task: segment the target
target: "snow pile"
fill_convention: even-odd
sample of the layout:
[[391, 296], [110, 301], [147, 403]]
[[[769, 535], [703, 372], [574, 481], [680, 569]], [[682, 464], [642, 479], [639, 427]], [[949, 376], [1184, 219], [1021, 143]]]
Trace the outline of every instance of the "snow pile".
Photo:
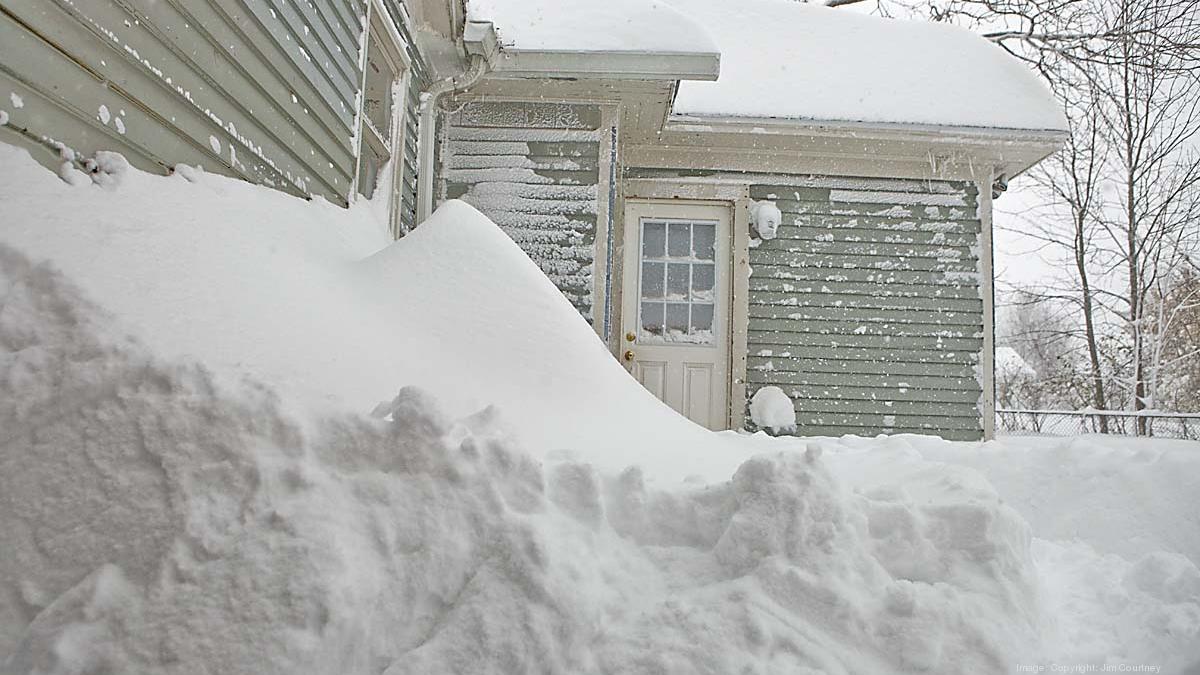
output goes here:
[[1120, 666], [1139, 665], [1157, 667], [1164, 673], [1195, 673], [1200, 666], [1200, 502], [1200, 443], [1093, 436], [1073, 439], [1013, 438], [981, 444], [950, 443], [927, 437], [908, 436], [883, 439], [845, 439], [829, 457], [833, 472], [857, 492], [877, 489], [877, 484], [901, 484], [908, 496], [919, 502], [925, 496], [913, 490], [912, 474], [936, 474], [944, 468], [968, 469], [957, 478], [950, 471], [938, 485], [954, 492], [963, 476], [985, 477], [1014, 509], [1033, 525], [1032, 553], [1039, 578], [1038, 592], [1045, 618], [1042, 665], [1081, 664], [1110, 665], [1114, 672], [1137, 672]]
[[403, 241], [387, 244], [367, 214], [302, 202], [236, 181], [193, 173], [161, 179], [126, 168], [100, 182], [61, 182], [20, 152], [2, 149], [0, 190], [6, 214], [0, 244], [0, 672], [84, 673], [760, 672], [1007, 672], [1121, 633], [1101, 611], [1089, 575], [1119, 575], [1130, 598], [1117, 618], [1164, 630], [1161, 661], [1181, 664], [1195, 637], [1194, 564], [1167, 551], [1130, 567], [1092, 557], [1051, 568], [1064, 598], [1046, 591], [1026, 521], [973, 469], [929, 461], [899, 439], [808, 441], [704, 432], [658, 403], [621, 370], [580, 317], [500, 231], [463, 203], [450, 203]]
[[602, 3], [591, 0], [467, 0], [468, 17], [473, 20], [493, 22], [503, 46], [520, 51], [619, 52], [657, 52], [713, 55], [717, 50], [705, 29], [689, 18], [688, 14], [658, 0], [608, 0]]
[[1148, 553], [1162, 550], [1179, 553], [1200, 564], [1200, 444], [1185, 441], [1147, 440], [1094, 435], [1080, 438], [1008, 438], [984, 444], [970, 453], [934, 440], [913, 440], [925, 459], [962, 465], [981, 471], [1013, 507], [1037, 527], [1037, 535], [1045, 539], [1085, 541], [1102, 553], [1116, 554], [1134, 562]]
[[796, 415], [792, 401], [783, 390], [776, 386], [765, 386], [757, 390], [751, 398], [749, 408], [752, 421], [758, 428], [769, 429], [774, 433], [795, 431], [796, 426]]
[[451, 421], [423, 390], [407, 387], [378, 411], [388, 422], [348, 415], [328, 417], [310, 433], [283, 411], [272, 390], [250, 383], [226, 390], [201, 368], [160, 363], [135, 342], [111, 332], [111, 322], [56, 273], [6, 247], [0, 256], [1, 317], [0, 419], [6, 432], [0, 477], [0, 650], [7, 672], [237, 673], [620, 672], [740, 672], [747, 668], [881, 672], [896, 664], [943, 673], [991, 670], [1036, 640], [1025, 523], [985, 492], [979, 505], [928, 499], [922, 505], [844, 494], [824, 466], [819, 448], [750, 458], [724, 483], [672, 492], [650, 488], [637, 467], [614, 476], [565, 457], [538, 464], [514, 445], [491, 408]]
[[[298, 416], [367, 412], [406, 383], [435, 391], [452, 417], [463, 417], [496, 403], [529, 451], [538, 457], [567, 447], [612, 471], [640, 462], [651, 480], [679, 481], [693, 474], [712, 480], [728, 478], [744, 456], [728, 438], [716, 436], [678, 416], [644, 389], [628, 387], [629, 377], [589, 326], [512, 240], [474, 209], [458, 201], [445, 205], [435, 226], [421, 228], [393, 246], [365, 204], [351, 213], [318, 199], [312, 205], [274, 191], [186, 168], [163, 179], [113, 163], [119, 171], [98, 174], [107, 187], [65, 184], [50, 177], [23, 152], [0, 144], [0, 201], [7, 207], [3, 239], [36, 259], [49, 259], [114, 314], [158, 356], [202, 363], [222, 382], [236, 384], [247, 376], [273, 385]], [[643, 452], [643, 442], [661, 448], [654, 455]]]
[[1061, 645], [1055, 659], [1060, 662], [1143, 664], [1161, 666], [1163, 672], [1190, 675], [1200, 667], [1200, 572], [1192, 561], [1178, 554], [1158, 551], [1143, 555], [1134, 562], [1113, 554], [1099, 554], [1088, 544], [1077, 541], [1059, 542], [1035, 539], [1032, 548], [1042, 582], [1042, 594], [1047, 608], [1055, 618], [1045, 636], [1047, 641]]

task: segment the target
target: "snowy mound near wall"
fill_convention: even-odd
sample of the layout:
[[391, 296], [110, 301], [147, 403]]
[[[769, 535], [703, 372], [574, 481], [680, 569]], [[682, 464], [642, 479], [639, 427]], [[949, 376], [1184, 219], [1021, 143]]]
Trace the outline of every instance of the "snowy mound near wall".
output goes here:
[[157, 363], [138, 343], [109, 335], [110, 320], [58, 274], [7, 247], [0, 249], [1, 337], [0, 418], [7, 436], [0, 459], [0, 585], [0, 650], [8, 673], [197, 673], [672, 672], [886, 672], [897, 666], [945, 673], [993, 671], [1031, 645], [1036, 635], [1028, 532], [1024, 522], [983, 489], [969, 507], [956, 498], [934, 510], [884, 496], [877, 500], [843, 494], [822, 464], [819, 448], [757, 457], [743, 463], [729, 481], [677, 493], [648, 489], [638, 468], [612, 476], [579, 461], [535, 462], [496, 427], [494, 408], [454, 422], [421, 389], [405, 388], [386, 406], [389, 422], [334, 415], [309, 434], [282, 412], [271, 390], [250, 384], [224, 391], [203, 368]]
[[641, 463], [649, 480], [679, 481], [694, 474], [710, 479], [727, 478], [744, 457], [727, 439], [710, 434], [679, 417], [641, 387], [630, 387], [628, 376], [592, 330], [524, 252], [483, 215], [459, 200], [444, 205], [434, 220], [394, 245], [365, 207], [348, 212], [320, 200], [310, 204], [274, 191], [186, 169], [164, 179], [127, 168], [119, 156], [104, 155], [106, 188], [56, 181], [22, 152], [0, 144], [0, 200], [5, 206], [4, 239], [36, 259], [50, 259], [161, 357], [200, 362], [223, 382], [237, 382], [247, 376], [274, 386], [286, 407], [306, 419], [333, 411], [365, 413], [407, 384], [433, 390], [453, 417], [466, 416], [488, 405], [497, 405], [526, 448], [538, 457], [567, 449], [615, 471]]
[[[61, 182], [22, 153], [0, 148], [0, 492], [0, 672], [6, 673], [828, 673], [999, 673], [1067, 653], [1043, 638], [1055, 629], [1027, 524], [975, 470], [929, 461], [902, 439], [883, 441], [869, 460], [849, 441], [806, 442], [703, 432], [658, 404], [615, 364], [583, 321], [495, 226], [464, 204], [450, 203], [403, 241], [388, 244], [366, 212], [300, 202], [251, 185], [189, 171], [167, 178], [144, 175], [107, 156], [101, 186]], [[1170, 664], [1197, 635], [1190, 560], [1161, 556], [1136, 568], [1112, 560], [1104, 578], [1131, 579], [1129, 618], [1168, 616]], [[1091, 588], [1077, 576], [1069, 601]], [[1092, 630], [1074, 643], [1111, 634]]]

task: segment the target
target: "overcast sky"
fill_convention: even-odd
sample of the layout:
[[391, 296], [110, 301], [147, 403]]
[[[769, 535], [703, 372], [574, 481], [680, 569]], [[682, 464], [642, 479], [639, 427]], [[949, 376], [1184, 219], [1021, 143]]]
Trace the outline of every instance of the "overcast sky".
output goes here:
[[[1041, 242], [1019, 233], [1030, 220], [1039, 217], [1031, 211], [1039, 202], [1041, 197], [1031, 188], [1029, 179], [1018, 177], [1001, 197], [994, 202], [993, 215], [993, 239], [995, 272], [998, 294], [1008, 292], [1015, 286], [1028, 286], [1046, 282], [1062, 271], [1064, 262], [1056, 259], [1061, 253], [1044, 250]], [[1002, 298], [998, 296], [997, 301], [1002, 302]]]

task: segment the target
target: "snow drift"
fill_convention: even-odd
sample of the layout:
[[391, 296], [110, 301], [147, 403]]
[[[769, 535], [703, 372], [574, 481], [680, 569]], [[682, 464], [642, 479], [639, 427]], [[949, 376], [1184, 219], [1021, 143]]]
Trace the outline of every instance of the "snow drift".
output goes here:
[[[735, 672], [767, 662], [779, 673], [807, 666], [829, 671], [882, 672], [895, 663], [945, 672], [996, 669], [1033, 636], [1028, 533], [1023, 522], [994, 499], [961, 513], [951, 507], [926, 523], [911, 505], [848, 498], [822, 465], [819, 448], [748, 459], [728, 482], [675, 493], [648, 489], [637, 467], [614, 476], [572, 459], [536, 463], [496, 426], [494, 408], [453, 422], [423, 390], [407, 387], [379, 411], [387, 423], [349, 415], [328, 417], [310, 434], [282, 412], [272, 391], [250, 383], [226, 392], [202, 368], [157, 363], [138, 343], [108, 334], [106, 317], [58, 274], [6, 247], [0, 255], [4, 357], [1, 417], [6, 431], [0, 536], [4, 559], [3, 646], [11, 672], [314, 672]], [[900, 574], [890, 568], [895, 547], [922, 551]]]
[[[157, 355], [205, 364], [221, 380], [233, 384], [248, 376], [275, 386], [291, 410], [305, 418], [331, 411], [361, 413], [392, 397], [401, 383], [435, 390], [450, 414], [460, 418], [488, 405], [498, 405], [523, 443], [537, 456], [568, 448], [615, 471], [640, 462], [653, 480], [676, 482], [693, 473], [709, 479], [727, 478], [742, 458], [728, 442], [679, 417], [628, 378], [592, 330], [516, 244], [473, 208], [457, 200], [444, 206], [436, 227], [422, 227], [394, 245], [364, 207], [350, 213], [320, 200], [309, 204], [269, 189], [241, 184], [185, 167], [170, 178], [154, 177], [129, 168], [117, 156], [105, 155], [104, 187], [68, 185], [56, 180], [8, 179], [0, 188], [8, 216], [3, 237], [36, 258], [50, 258], [63, 272], [80, 281]], [[39, 170], [23, 152], [0, 145], [0, 161], [11, 174]], [[642, 452], [657, 441], [658, 453]]]
[[[869, 461], [853, 441], [800, 441], [704, 432], [660, 405], [618, 367], [572, 308], [499, 230], [467, 205], [451, 202], [402, 242], [386, 243], [366, 213], [300, 202], [254, 186], [185, 170], [167, 179], [140, 174], [110, 156], [101, 186], [59, 181], [19, 151], [0, 148], [0, 511], [0, 671], [16, 673], [362, 673], [497, 672], [766, 673], [1005, 672], [1068, 652], [1043, 638], [1057, 630], [1044, 584], [1029, 526], [975, 470], [928, 461], [902, 439], [878, 441]], [[1182, 665], [1200, 625], [1190, 560], [1168, 555], [1111, 571], [1131, 579], [1129, 619], [1170, 616], [1163, 652]], [[1065, 562], [1056, 568], [1074, 603], [1089, 589]], [[1108, 635], [1081, 622], [1073, 647]]]

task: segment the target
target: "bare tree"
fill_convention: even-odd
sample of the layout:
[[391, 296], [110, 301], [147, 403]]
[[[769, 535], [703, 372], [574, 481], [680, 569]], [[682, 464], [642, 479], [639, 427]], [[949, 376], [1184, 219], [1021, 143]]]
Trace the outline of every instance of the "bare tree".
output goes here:
[[1178, 290], [1180, 270], [1196, 263], [1200, 223], [1200, 0], [877, 0], [888, 14], [895, 6], [974, 29], [1041, 73], [1067, 110], [1071, 134], [1065, 150], [1033, 174], [1049, 205], [1034, 222], [1033, 235], [1070, 265], [1072, 274], [1037, 288], [1023, 301], [1055, 303], [1074, 308], [1079, 318], [1079, 337], [1087, 352], [1090, 405], [1103, 410], [1118, 400], [1137, 412], [1157, 404], [1166, 385], [1177, 386], [1177, 359], [1191, 356], [1172, 333], [1190, 314], [1194, 298]]
[[[1106, 22], [1122, 28], [1123, 37], [1107, 54], [1109, 62], [1096, 73], [1102, 104], [1099, 109], [1103, 132], [1114, 151], [1114, 184], [1120, 190], [1121, 206], [1100, 220], [1127, 280], [1123, 294], [1112, 298], [1127, 325], [1131, 343], [1131, 407], [1137, 412], [1155, 403], [1153, 362], [1159, 336], [1151, 332], [1150, 296], [1163, 285], [1188, 258], [1188, 229], [1197, 227], [1200, 217], [1196, 195], [1200, 185], [1200, 157], [1191, 146], [1200, 130], [1200, 72], [1192, 69], [1197, 42], [1198, 16], [1195, 3], [1170, 0], [1105, 0], [1101, 10], [1109, 15]], [[1138, 432], [1145, 433], [1145, 420], [1139, 420]]]
[[1164, 393], [1164, 404], [1173, 410], [1200, 411], [1200, 272], [1193, 266], [1186, 266], [1162, 294], [1156, 293], [1152, 300], [1159, 309], [1155, 314], [1156, 322], [1155, 328], [1163, 337], [1157, 344], [1159, 348], [1155, 355], [1154, 373]]
[[[1061, 217], [1035, 218], [1024, 232], [1052, 247], [1070, 264], [1071, 273], [1067, 278], [1040, 290], [1026, 289], [1026, 298], [1063, 302], [1076, 307], [1082, 322], [1081, 340], [1087, 352], [1090, 387], [1090, 406], [1100, 410], [1108, 409], [1104, 374], [1101, 363], [1092, 273], [1096, 251], [1093, 239], [1097, 218], [1102, 209], [1101, 188], [1107, 153], [1098, 125], [1094, 98], [1086, 93], [1091, 85], [1085, 81], [1080, 89], [1060, 88], [1060, 97], [1067, 112], [1070, 132], [1063, 150], [1033, 172], [1034, 180], [1049, 202], [1061, 212]], [[1107, 417], [1100, 417], [1100, 431], [1107, 434]], [[1062, 220], [1069, 222], [1069, 227], [1062, 227]]]
[[[997, 351], [997, 402], [1003, 407], [1023, 407], [1039, 409], [1060, 408], [1075, 409], [1089, 402], [1088, 378], [1085, 365], [1078, 357], [1079, 337], [1071, 308], [1036, 292], [1020, 291], [1014, 300], [1006, 305], [998, 323], [997, 340], [1001, 346]], [[1018, 363], [1012, 363], [1011, 356], [1001, 352], [1006, 347], [1021, 357]]]

